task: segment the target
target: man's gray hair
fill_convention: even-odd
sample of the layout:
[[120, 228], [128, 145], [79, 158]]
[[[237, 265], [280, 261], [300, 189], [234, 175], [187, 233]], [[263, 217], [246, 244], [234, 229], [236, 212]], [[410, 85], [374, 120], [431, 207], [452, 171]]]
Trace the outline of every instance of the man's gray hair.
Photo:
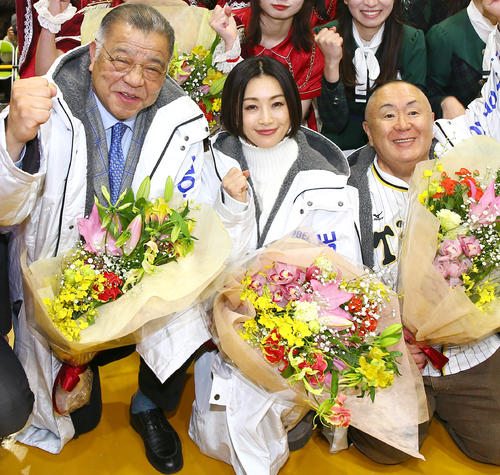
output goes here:
[[105, 39], [115, 24], [123, 22], [144, 33], [144, 34], [157, 33], [164, 36], [168, 41], [168, 63], [172, 55], [175, 39], [175, 34], [173, 28], [163, 15], [154, 8], [150, 6], [142, 4], [124, 4], [110, 10], [104, 17], [98, 30], [96, 36], [96, 57], [98, 57]]

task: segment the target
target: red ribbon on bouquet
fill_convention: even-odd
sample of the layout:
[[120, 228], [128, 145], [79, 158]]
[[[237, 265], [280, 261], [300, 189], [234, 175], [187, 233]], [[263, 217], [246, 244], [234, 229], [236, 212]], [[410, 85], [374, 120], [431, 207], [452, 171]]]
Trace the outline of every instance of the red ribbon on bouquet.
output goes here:
[[68, 392], [72, 391], [80, 379], [80, 375], [87, 369], [88, 365], [72, 366], [64, 362], [59, 371], [54, 383], [52, 394], [52, 400], [54, 409], [59, 415], [64, 415], [58, 408], [56, 403], [55, 396], [58, 384], [60, 383], [62, 389]]
[[424, 343], [416, 341], [416, 340], [413, 334], [404, 327], [404, 337], [406, 342], [417, 346], [424, 352], [426, 356], [435, 369], [441, 371], [446, 364], [449, 360], [445, 355], [431, 346]]

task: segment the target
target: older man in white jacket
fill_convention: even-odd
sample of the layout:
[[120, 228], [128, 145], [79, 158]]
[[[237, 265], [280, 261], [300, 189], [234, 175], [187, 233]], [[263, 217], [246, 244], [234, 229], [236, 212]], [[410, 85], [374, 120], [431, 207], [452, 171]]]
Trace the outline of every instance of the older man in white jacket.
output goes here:
[[[76, 219], [89, 213], [95, 196], [101, 197], [102, 184], [119, 192], [130, 187], [136, 191], [145, 176], [151, 176], [151, 196], [161, 196], [167, 176], [172, 177], [178, 191], [188, 198], [196, 198], [200, 187], [200, 175], [203, 162], [203, 141], [208, 134], [208, 126], [200, 110], [166, 74], [174, 42], [174, 34], [169, 24], [155, 9], [142, 5], [125, 5], [112, 10], [104, 19], [95, 42], [78, 48], [59, 58], [44, 79], [38, 77], [15, 81], [10, 108], [3, 112], [0, 124], [0, 225], [13, 230], [14, 238], [11, 253], [13, 268], [11, 274], [14, 299], [22, 299], [18, 259], [21, 250], [27, 248], [28, 262], [55, 255], [71, 248], [79, 238]], [[179, 438], [164, 416], [162, 409], [173, 410], [180, 396], [188, 357], [210, 336], [195, 307], [180, 318], [178, 331], [190, 338], [172, 338], [166, 329], [150, 344], [141, 346], [140, 390], [134, 396], [131, 407], [131, 424], [143, 438], [148, 458], [155, 468], [164, 473], [172, 473], [182, 468], [182, 452]], [[16, 330], [16, 349], [26, 371], [36, 399], [30, 426], [18, 436], [21, 441], [57, 453], [75, 433], [71, 417], [55, 415], [50, 392], [61, 363], [52, 354], [44, 338], [36, 338], [27, 327], [23, 308], [20, 313]], [[117, 176], [109, 170], [108, 156], [111, 142], [120, 143], [123, 172]], [[98, 422], [100, 415], [100, 397], [97, 406], [87, 430]], [[118, 127], [124, 135], [121, 139], [114, 136]], [[184, 340], [181, 346], [173, 340]]]

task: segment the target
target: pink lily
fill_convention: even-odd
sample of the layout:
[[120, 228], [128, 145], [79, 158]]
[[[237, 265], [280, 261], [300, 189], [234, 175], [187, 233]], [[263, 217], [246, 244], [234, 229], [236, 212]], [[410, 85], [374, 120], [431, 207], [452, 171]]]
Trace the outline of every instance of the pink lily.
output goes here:
[[114, 255], [122, 255], [122, 249], [115, 247], [116, 239], [104, 228], [102, 226], [96, 204], [94, 204], [90, 216], [87, 218], [80, 218], [77, 220], [79, 232], [84, 239], [86, 244], [85, 249], [86, 250], [96, 254], [104, 253], [106, 249], [107, 254]]
[[[327, 315], [321, 316], [317, 319], [321, 324], [326, 326], [330, 328], [334, 327], [338, 328], [343, 327], [350, 327], [354, 324], [349, 319], [338, 315], [329, 314]], [[343, 312], [345, 310], [338, 308], [339, 311]]]
[[495, 196], [495, 181], [493, 180], [489, 185], [481, 198], [477, 204], [471, 204], [470, 209], [471, 218], [475, 218], [476, 222], [480, 224], [491, 224], [495, 222], [500, 215], [500, 196]]
[[131, 234], [130, 238], [123, 244], [123, 250], [126, 256], [130, 255], [137, 245], [141, 236], [142, 230], [142, 218], [139, 213], [129, 224], [126, 230], [130, 230]]
[[322, 308], [320, 312], [321, 316], [326, 316], [330, 317], [334, 316], [341, 317], [349, 321], [349, 313], [339, 307], [341, 305], [347, 302], [352, 298], [353, 294], [341, 290], [336, 282], [331, 282], [324, 284], [314, 279], [310, 282], [315, 295], [318, 295], [320, 300], [319, 302]]

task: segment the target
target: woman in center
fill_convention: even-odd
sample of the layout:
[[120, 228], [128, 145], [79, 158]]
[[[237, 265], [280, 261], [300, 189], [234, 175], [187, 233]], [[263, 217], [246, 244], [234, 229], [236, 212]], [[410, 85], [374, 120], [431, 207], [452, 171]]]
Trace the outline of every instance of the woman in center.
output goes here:
[[[241, 262], [247, 253], [288, 235], [313, 241], [318, 239], [353, 262], [362, 262], [357, 229], [357, 192], [347, 184], [349, 169], [347, 161], [338, 147], [322, 135], [301, 126], [301, 105], [296, 83], [287, 68], [271, 57], [251, 57], [236, 65], [227, 78], [223, 92], [221, 120], [225, 130], [214, 137], [206, 163], [205, 178], [208, 182], [206, 189], [215, 190], [212, 202], [232, 238], [234, 263]], [[208, 353], [198, 360], [195, 368], [196, 396], [189, 433], [204, 453], [232, 464], [237, 473], [272, 473], [285, 462], [288, 453], [287, 430], [283, 423], [292, 405], [276, 394], [271, 394], [249, 381], [233, 366], [223, 361], [218, 353]], [[302, 432], [296, 429], [290, 448], [299, 448], [311, 431], [310, 420]]]
[[221, 120], [224, 130], [213, 139], [209, 159], [211, 179], [220, 185], [214, 204], [233, 238], [233, 255], [239, 257], [300, 228], [298, 235], [317, 238], [353, 261], [359, 260], [359, 247], [356, 228], [357, 216], [357, 192], [347, 184], [349, 166], [339, 148], [320, 134], [301, 126], [301, 105], [296, 83], [287, 69], [279, 62], [269, 57], [251, 57], [238, 64], [228, 76], [222, 95]]

